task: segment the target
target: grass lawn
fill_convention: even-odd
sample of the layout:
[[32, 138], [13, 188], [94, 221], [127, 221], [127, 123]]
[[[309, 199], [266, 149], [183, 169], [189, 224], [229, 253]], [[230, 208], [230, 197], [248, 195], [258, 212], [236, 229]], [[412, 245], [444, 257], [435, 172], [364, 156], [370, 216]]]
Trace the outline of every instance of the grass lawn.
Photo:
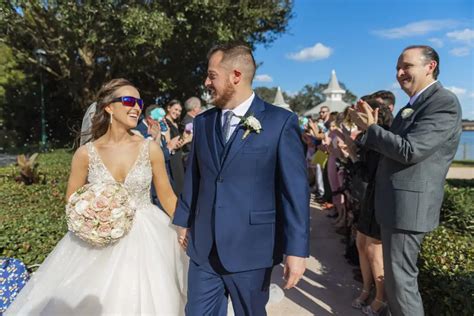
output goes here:
[[474, 168], [474, 160], [456, 160], [452, 163], [451, 167], [470, 167]]

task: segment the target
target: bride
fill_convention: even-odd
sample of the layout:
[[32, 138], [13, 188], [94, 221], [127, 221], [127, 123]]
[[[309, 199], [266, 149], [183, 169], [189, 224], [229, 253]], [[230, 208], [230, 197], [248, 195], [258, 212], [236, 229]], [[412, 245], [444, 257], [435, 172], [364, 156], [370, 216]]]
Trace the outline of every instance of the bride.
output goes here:
[[[129, 233], [116, 243], [104, 248], [94, 248], [69, 231], [46, 259], [6, 312], [6, 315], [177, 315], [184, 315], [187, 257], [180, 248], [170, 220], [175, 211], [176, 199], [168, 179], [161, 150], [158, 144], [144, 139], [130, 131], [136, 126], [143, 106], [138, 90], [126, 79], [114, 79], [104, 85], [99, 92], [91, 129], [91, 141], [80, 147], [74, 155], [66, 195], [66, 199], [86, 183], [106, 182], [110, 183], [119, 182], [124, 184], [137, 206], [133, 226]], [[151, 180], [155, 185], [158, 196], [166, 214], [151, 203], [150, 194]]]

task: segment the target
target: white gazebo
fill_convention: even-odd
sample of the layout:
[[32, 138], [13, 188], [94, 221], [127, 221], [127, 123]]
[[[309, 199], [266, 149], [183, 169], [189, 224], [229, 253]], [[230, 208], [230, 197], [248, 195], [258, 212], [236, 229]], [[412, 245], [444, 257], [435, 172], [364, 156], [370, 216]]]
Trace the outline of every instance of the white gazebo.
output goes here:
[[337, 111], [338, 112], [342, 112], [349, 104], [343, 101], [342, 98], [346, 91], [341, 88], [337, 79], [335, 70], [332, 70], [331, 77], [328, 87], [322, 92], [326, 97], [325, 101], [317, 105], [304, 113], [304, 116], [319, 116], [319, 111], [322, 106], [327, 106], [331, 112]]
[[273, 100], [273, 105], [284, 108], [285, 109], [289, 111], [293, 111], [290, 108], [289, 103], [288, 105], [285, 101], [280, 87], [277, 87], [277, 90], [274, 101]]

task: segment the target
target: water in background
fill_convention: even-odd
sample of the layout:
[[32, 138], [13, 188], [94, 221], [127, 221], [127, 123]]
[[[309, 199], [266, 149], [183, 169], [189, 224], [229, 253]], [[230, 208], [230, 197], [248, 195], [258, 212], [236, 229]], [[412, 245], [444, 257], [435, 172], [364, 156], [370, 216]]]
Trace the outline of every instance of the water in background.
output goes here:
[[461, 138], [460, 142], [455, 158], [455, 160], [474, 160], [474, 131], [463, 131], [461, 135]]

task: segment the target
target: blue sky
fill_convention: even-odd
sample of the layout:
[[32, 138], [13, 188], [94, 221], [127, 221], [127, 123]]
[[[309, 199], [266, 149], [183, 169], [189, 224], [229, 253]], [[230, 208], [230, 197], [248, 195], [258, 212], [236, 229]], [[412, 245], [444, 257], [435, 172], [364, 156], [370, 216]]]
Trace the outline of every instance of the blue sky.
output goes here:
[[262, 63], [258, 69], [254, 86], [279, 86], [288, 93], [296, 93], [306, 84], [327, 83], [332, 69], [336, 70], [337, 76], [357, 97], [382, 89], [392, 90], [397, 97], [396, 108], [399, 109], [407, 103], [408, 98], [400, 88], [395, 78], [396, 60], [404, 47], [415, 44], [426, 44], [435, 48], [440, 56], [440, 82], [457, 94], [463, 108], [463, 118], [474, 119], [474, 2], [470, 0], [433, 0], [429, 1], [407, 0], [355, 0], [351, 1], [333, 0], [296, 0], [294, 7], [294, 18], [290, 20], [288, 31], [267, 47], [257, 46], [255, 53], [256, 63]]

